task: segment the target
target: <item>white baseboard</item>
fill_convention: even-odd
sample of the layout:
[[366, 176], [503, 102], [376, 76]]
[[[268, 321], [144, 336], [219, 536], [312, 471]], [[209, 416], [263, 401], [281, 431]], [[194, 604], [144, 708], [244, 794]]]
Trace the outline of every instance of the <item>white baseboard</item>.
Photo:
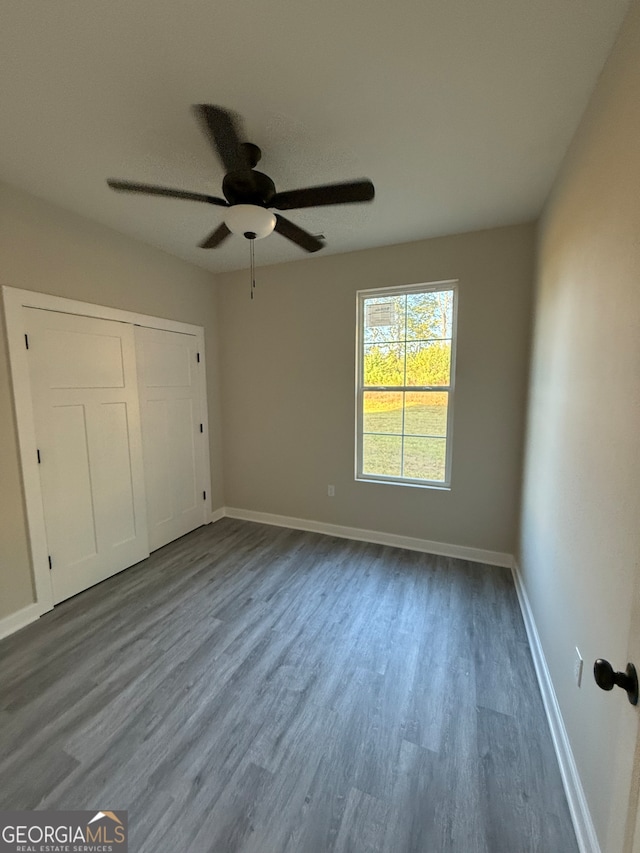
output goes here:
[[224, 507], [224, 513], [227, 517], [324, 534], [332, 536], [385, 545], [437, 555], [444, 556], [509, 568], [513, 567], [513, 558], [510, 554], [404, 536], [286, 516], [231, 507]]
[[216, 522], [226, 516], [225, 509], [226, 508], [222, 507], [212, 511], [210, 515], [209, 522], [207, 523], [212, 523]]
[[514, 561], [513, 576], [546, 713], [569, 807], [580, 853], [602, 853], [569, 740], [530, 604], [518, 565]]
[[18, 611], [0, 619], [0, 639], [10, 635], [38, 619], [42, 613], [42, 607], [38, 604], [34, 603], [27, 606]]

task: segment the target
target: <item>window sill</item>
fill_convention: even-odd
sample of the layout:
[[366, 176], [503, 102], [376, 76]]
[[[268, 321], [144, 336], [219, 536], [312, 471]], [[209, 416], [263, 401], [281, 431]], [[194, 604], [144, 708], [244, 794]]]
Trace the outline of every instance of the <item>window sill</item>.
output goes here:
[[451, 487], [450, 483], [423, 482], [423, 483], [410, 480], [388, 479], [372, 477], [356, 476], [354, 480], [358, 483], [363, 483], [381, 485], [386, 485], [407, 487], [440, 491], [451, 491]]

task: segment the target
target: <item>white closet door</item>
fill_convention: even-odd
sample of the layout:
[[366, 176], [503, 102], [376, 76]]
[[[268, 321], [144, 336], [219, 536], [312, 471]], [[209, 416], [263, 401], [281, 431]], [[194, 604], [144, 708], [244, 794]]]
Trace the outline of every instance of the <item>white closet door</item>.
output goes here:
[[47, 540], [50, 556], [54, 603], [61, 601], [145, 558], [149, 554], [146, 524], [143, 471], [133, 328], [127, 324], [25, 307], [25, 327], [28, 331], [30, 374]]
[[206, 482], [204, 444], [206, 437], [201, 430], [203, 403], [199, 369], [197, 338], [192, 335], [141, 327], [135, 328], [146, 490], [147, 510], [150, 550], [155, 550], [205, 523], [205, 486]]

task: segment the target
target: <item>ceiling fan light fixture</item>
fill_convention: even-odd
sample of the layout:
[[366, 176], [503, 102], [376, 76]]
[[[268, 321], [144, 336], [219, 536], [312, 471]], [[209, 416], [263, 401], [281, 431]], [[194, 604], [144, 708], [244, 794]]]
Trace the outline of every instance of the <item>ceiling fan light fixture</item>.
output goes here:
[[245, 236], [249, 239], [263, 239], [273, 232], [276, 224], [276, 216], [265, 208], [251, 204], [237, 204], [229, 207], [225, 215], [225, 222], [229, 230], [235, 234]]

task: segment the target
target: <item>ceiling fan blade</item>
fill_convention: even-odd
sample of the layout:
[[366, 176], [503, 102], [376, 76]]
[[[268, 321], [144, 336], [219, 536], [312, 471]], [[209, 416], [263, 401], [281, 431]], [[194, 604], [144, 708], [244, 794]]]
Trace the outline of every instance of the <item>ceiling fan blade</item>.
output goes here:
[[223, 164], [226, 172], [242, 170], [247, 170], [251, 168], [246, 149], [242, 146], [240, 122], [238, 118], [231, 112], [215, 105], [201, 104], [193, 106], [205, 132]]
[[224, 222], [220, 226], [208, 235], [199, 245], [200, 248], [207, 249], [216, 248], [232, 233]]
[[317, 237], [311, 234], [280, 215], [276, 214], [276, 221], [275, 230], [283, 236], [295, 243], [306, 251], [311, 253], [319, 250], [323, 248], [325, 244], [324, 238]]
[[370, 201], [374, 198], [375, 192], [373, 183], [367, 179], [362, 180], [305, 188], [277, 193], [270, 202], [269, 206], [281, 210], [295, 209], [319, 206]]
[[116, 191], [136, 193], [197, 201], [227, 207], [228, 203], [223, 199], [209, 195], [179, 190], [152, 185], [112, 179], [108, 179], [107, 184]]

